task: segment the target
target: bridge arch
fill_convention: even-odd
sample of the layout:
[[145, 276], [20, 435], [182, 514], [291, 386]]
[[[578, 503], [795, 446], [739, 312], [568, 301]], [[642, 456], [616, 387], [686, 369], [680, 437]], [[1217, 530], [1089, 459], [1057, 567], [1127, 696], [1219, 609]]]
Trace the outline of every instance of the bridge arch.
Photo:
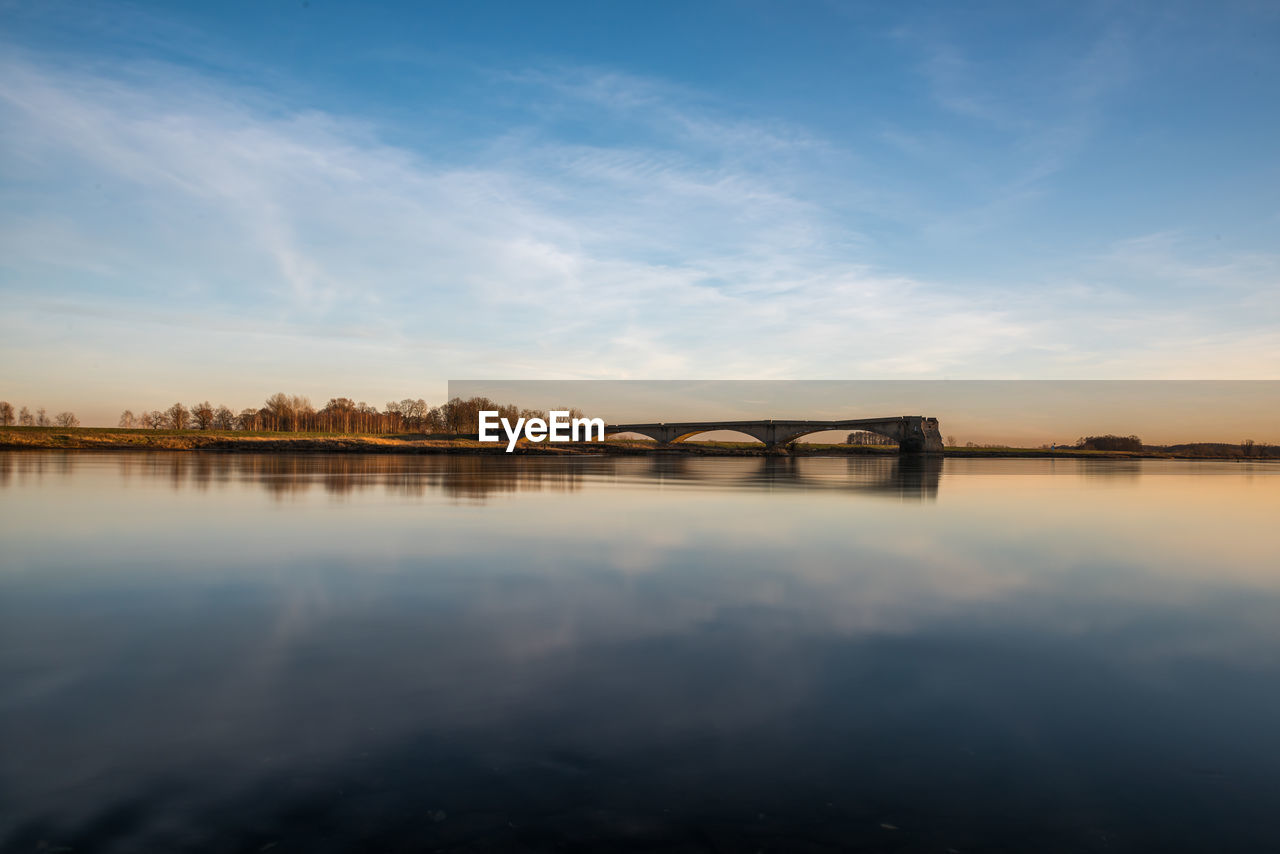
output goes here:
[[[736, 434], [746, 439], [767, 445], [768, 441], [750, 430], [738, 427], [725, 427], [712, 426], [678, 433], [671, 442], [683, 442], [695, 436], [713, 432], [720, 432]], [[724, 441], [737, 441], [731, 438]]]
[[899, 444], [900, 438], [899, 431], [891, 427], [875, 426], [859, 427], [856, 431], [843, 428], [833, 428], [825, 426], [820, 426], [809, 429], [798, 430], [787, 434], [782, 438], [778, 440], [778, 444], [787, 445], [805, 437], [821, 433], [832, 432], [839, 432], [846, 435], [852, 432], [862, 432], [873, 433], [882, 437], [886, 440], [883, 444], [894, 445]]

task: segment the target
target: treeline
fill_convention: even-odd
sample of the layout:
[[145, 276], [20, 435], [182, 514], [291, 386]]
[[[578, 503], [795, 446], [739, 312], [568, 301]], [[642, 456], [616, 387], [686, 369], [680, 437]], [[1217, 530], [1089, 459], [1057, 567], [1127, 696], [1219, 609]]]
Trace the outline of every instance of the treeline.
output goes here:
[[1165, 446], [1161, 449], [1180, 456], [1215, 458], [1239, 456], [1248, 459], [1280, 459], [1280, 445], [1246, 439], [1237, 445], [1218, 443], [1187, 443]]
[[855, 431], [849, 433], [846, 437], [845, 444], [851, 445], [868, 446], [878, 446], [892, 444], [890, 439], [882, 435], [867, 431]]
[[38, 408], [34, 414], [26, 406], [22, 406], [16, 413], [12, 404], [6, 401], [0, 401], [0, 426], [29, 426], [48, 427], [52, 426], [65, 427], [78, 427], [80, 423], [75, 414], [69, 411], [60, 412], [51, 419], [44, 407]]
[[[208, 401], [187, 405], [176, 403], [164, 410], [141, 411], [140, 415], [126, 409], [120, 416], [119, 427], [162, 430], [227, 430], [277, 432], [393, 434], [411, 432], [430, 434], [465, 435], [479, 432], [479, 411], [494, 410], [507, 419], [539, 417], [547, 419], [547, 411], [521, 408], [510, 404], [501, 404], [486, 397], [454, 398], [436, 407], [429, 406], [423, 398], [387, 402], [383, 409], [347, 398], [333, 398], [317, 410], [306, 396], [277, 393], [268, 398], [260, 409], [246, 408], [237, 413], [224, 405], [214, 406]], [[574, 417], [583, 417], [581, 410], [564, 407]]]
[[1102, 436], [1080, 437], [1074, 447], [1080, 450], [1119, 451], [1158, 451], [1186, 457], [1200, 457], [1217, 458], [1229, 457], [1274, 459], [1280, 457], [1280, 447], [1265, 442], [1259, 443], [1251, 439], [1242, 440], [1239, 444], [1221, 443], [1184, 443], [1180, 444], [1145, 446], [1137, 436], [1119, 436], [1109, 434]]
[[1143, 446], [1141, 439], [1135, 435], [1125, 436], [1119, 436], [1111, 434], [1100, 436], [1079, 437], [1074, 448], [1081, 450], [1106, 451], [1143, 451]]

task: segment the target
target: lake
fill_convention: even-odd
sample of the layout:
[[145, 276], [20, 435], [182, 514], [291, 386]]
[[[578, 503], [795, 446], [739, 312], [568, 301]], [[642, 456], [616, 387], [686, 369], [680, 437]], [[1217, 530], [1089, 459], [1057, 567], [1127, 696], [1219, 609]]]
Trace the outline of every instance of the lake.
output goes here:
[[860, 458], [507, 457], [28, 452], [0, 454], [0, 843], [4, 851], [647, 851], [1280, 851], [1280, 466], [1223, 462]]

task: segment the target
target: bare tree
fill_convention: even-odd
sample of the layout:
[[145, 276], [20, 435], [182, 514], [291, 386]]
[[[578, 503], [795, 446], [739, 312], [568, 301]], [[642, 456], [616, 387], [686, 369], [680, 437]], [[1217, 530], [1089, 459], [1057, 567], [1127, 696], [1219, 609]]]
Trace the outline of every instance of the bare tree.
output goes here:
[[130, 429], [135, 427], [136, 421], [134, 414], [131, 410], [126, 409], [122, 413], [119, 420], [118, 427], [123, 428]]
[[152, 413], [145, 411], [138, 417], [138, 426], [144, 429], [149, 429], [153, 427]]
[[193, 404], [190, 410], [191, 419], [196, 429], [203, 430], [208, 430], [212, 428], [214, 420], [215, 412], [211, 404], [206, 400], [204, 402]]
[[424, 426], [425, 432], [433, 434], [438, 434], [446, 432], [445, 421], [445, 417], [441, 407], [432, 407], [426, 414], [424, 421]]
[[266, 416], [265, 422], [262, 426], [266, 429], [282, 431], [294, 431], [305, 430], [314, 425], [315, 412], [308, 398], [300, 395], [286, 395], [281, 391], [267, 398], [264, 405]]
[[331, 398], [320, 413], [324, 429], [344, 433], [352, 433], [356, 420], [356, 404], [349, 398], [342, 397], [340, 398]]
[[9, 426], [13, 425], [15, 416], [13, 407], [8, 401], [0, 401], [0, 426]]
[[269, 430], [290, 430], [294, 412], [293, 399], [281, 391], [268, 397], [264, 404], [264, 409], [267, 416], [266, 422], [262, 426]]
[[316, 412], [307, 396], [293, 395], [290, 400], [293, 412], [293, 431], [307, 431], [316, 428]]
[[45, 427], [52, 426], [52, 423], [44, 407], [40, 407], [37, 411], [36, 416], [36, 426]]
[[406, 398], [399, 403], [399, 412], [405, 422], [405, 426], [414, 429], [421, 429], [427, 413], [427, 406], [424, 399], [412, 399]]
[[80, 423], [75, 414], [69, 411], [64, 411], [56, 415], [55, 419], [57, 426], [64, 428], [72, 428], [79, 427]]
[[19, 426], [33, 426], [35, 422], [33, 417], [29, 410], [26, 406], [23, 406], [20, 411], [18, 417], [18, 422]]
[[227, 407], [223, 405], [218, 407], [214, 415], [213, 423], [214, 429], [221, 430], [233, 430], [235, 427], [235, 414]]
[[175, 403], [165, 412], [170, 429], [182, 430], [188, 428], [190, 424], [190, 413], [185, 406], [180, 403]]
[[250, 408], [246, 408], [237, 416], [236, 420], [238, 429], [244, 431], [255, 431], [261, 429], [260, 415], [258, 410]]
[[152, 410], [150, 414], [151, 428], [158, 430], [168, 428], [168, 417], [164, 412], [157, 410]]
[[956, 438], [954, 434], [950, 434], [946, 437], [945, 442], [946, 446], [953, 447], [957, 446]]

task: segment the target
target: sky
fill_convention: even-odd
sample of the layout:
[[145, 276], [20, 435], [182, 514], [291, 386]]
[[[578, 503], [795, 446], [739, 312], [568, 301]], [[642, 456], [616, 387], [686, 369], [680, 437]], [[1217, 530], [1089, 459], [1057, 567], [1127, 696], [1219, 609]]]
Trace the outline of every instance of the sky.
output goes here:
[[443, 400], [449, 379], [1280, 379], [1280, 7], [1273, 3], [853, 3], [813, 2], [423, 3], [251, 2], [123, 4], [2, 1], [0, 13], [0, 400], [78, 413], [85, 424], [114, 424], [118, 414], [207, 399], [241, 409], [277, 392], [382, 402], [409, 397]]

